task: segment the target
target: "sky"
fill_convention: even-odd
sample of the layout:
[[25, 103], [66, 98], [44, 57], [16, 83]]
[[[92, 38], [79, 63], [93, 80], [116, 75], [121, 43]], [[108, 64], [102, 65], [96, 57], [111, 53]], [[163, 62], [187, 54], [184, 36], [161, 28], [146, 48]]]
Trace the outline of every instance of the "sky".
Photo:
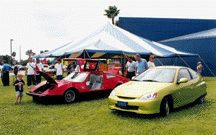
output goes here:
[[25, 53], [26, 51], [32, 49], [37, 54], [45, 50], [52, 50], [63, 45], [85, 37], [103, 26], [108, 22], [111, 23], [111, 20], [104, 16], [104, 10], [111, 6], [116, 6], [120, 11], [119, 17], [144, 17], [167, 18], [180, 18], [203, 19], [216, 19], [216, 2], [212, 2], [212, 0], [198, 1], [182, 0], [179, 2], [174, 2], [166, 0], [161, 1], [159, 0], [151, 0], [151, 2], [140, 2], [136, 0], [132, 2], [128, 2], [121, 0], [110, 0], [106, 2], [102, 2], [98, 0], [91, 0], [91, 2], [87, 2], [83, 0], [79, 0], [79, 2], [75, 2], [67, 0], [19, 0], [19, 2], [15, 2], [12, 0], [1, 0], [0, 5], [0, 55], [10, 55], [10, 39], [13, 39], [12, 44], [12, 51], [16, 51], [16, 55], [15, 59], [19, 61], [20, 59], [20, 47], [21, 49], [21, 59], [23, 60], [29, 58]]

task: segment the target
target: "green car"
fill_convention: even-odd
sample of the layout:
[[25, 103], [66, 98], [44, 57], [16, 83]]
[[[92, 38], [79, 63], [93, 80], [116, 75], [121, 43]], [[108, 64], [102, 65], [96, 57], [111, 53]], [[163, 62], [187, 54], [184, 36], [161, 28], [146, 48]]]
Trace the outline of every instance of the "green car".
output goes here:
[[123, 84], [115, 88], [111, 93], [109, 97], [109, 102], [108, 107], [113, 110], [117, 110], [124, 111], [133, 112], [141, 114], [150, 114], [159, 113], [166, 117], [173, 108], [177, 108], [196, 101], [199, 103], [203, 103], [205, 97], [207, 93], [206, 90], [207, 87], [205, 82], [203, 81], [202, 76], [193, 70], [189, 68], [180, 66], [161, 66], [159, 67], [155, 67], [147, 70], [141, 74], [137, 76], [131, 81]]

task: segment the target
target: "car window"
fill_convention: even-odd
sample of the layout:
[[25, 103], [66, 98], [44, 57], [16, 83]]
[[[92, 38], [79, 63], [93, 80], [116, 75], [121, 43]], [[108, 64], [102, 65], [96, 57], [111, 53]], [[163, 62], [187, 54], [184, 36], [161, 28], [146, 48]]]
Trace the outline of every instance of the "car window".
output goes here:
[[186, 68], [184, 69], [180, 69], [179, 71], [178, 78], [177, 82], [178, 81], [182, 78], [188, 78], [186, 79], [191, 80], [191, 77], [187, 69]]
[[173, 68], [151, 68], [147, 70], [132, 80], [137, 81], [149, 81], [156, 82], [169, 83], [173, 83], [176, 75], [176, 72], [177, 70]]
[[191, 75], [192, 79], [194, 79], [198, 78], [197, 72], [193, 71], [193, 70], [188, 68], [189, 71]]
[[63, 79], [65, 81], [77, 82], [81, 82], [86, 81], [84, 80], [88, 77], [88, 73], [87, 73], [73, 72], [72, 73], [68, 75], [68, 76]]

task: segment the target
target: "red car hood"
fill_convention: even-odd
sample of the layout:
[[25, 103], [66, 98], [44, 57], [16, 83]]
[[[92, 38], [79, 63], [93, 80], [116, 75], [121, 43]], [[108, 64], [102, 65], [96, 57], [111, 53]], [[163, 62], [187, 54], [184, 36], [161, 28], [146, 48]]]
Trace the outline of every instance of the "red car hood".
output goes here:
[[56, 85], [57, 83], [51, 76], [46, 73], [41, 71], [37, 71], [40, 75], [44, 77], [47, 81], [48, 82], [51, 84]]

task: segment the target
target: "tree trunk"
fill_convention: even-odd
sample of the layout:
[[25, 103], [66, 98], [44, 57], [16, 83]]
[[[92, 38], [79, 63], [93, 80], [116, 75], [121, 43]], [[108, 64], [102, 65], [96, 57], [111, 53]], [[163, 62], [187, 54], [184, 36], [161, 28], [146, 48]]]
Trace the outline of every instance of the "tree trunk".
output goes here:
[[112, 18], [112, 23], [114, 26], [114, 18]]

